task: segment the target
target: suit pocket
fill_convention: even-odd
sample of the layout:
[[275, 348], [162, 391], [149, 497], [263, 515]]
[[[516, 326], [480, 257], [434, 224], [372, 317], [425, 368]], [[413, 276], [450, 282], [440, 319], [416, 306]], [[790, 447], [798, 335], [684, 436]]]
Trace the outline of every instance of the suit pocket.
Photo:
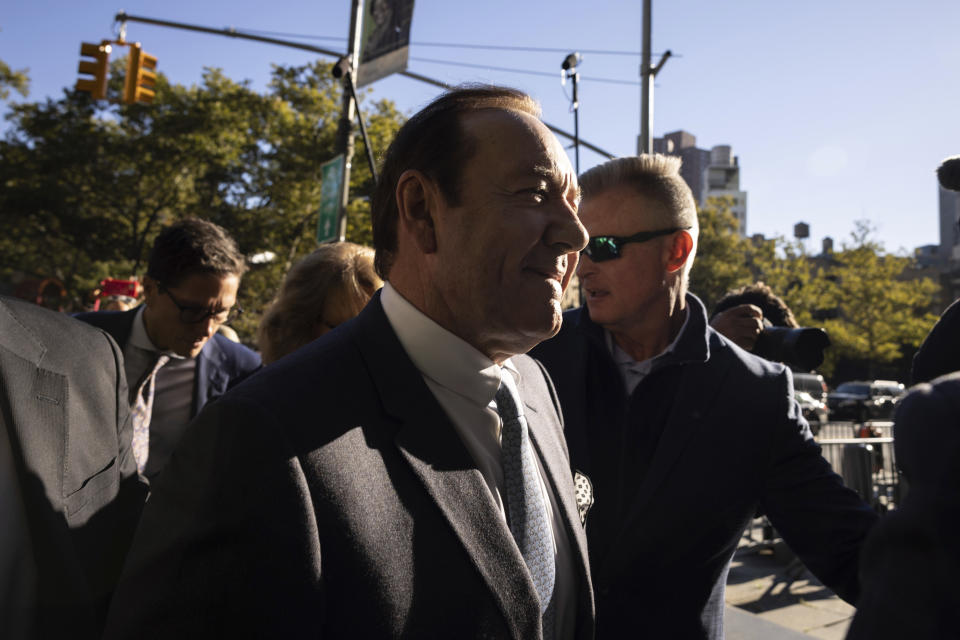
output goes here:
[[119, 480], [117, 458], [113, 457], [105, 467], [85, 480], [79, 489], [64, 498], [64, 506], [67, 518], [71, 525], [83, 523], [94, 511], [107, 504], [116, 496], [119, 486]]

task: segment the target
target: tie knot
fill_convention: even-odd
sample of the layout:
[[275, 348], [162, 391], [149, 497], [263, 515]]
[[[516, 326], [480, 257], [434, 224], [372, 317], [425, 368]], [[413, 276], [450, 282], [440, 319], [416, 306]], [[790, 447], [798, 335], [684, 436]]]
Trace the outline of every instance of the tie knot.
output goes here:
[[515, 420], [523, 415], [520, 404], [517, 390], [509, 372], [504, 371], [500, 386], [495, 396], [498, 413], [504, 421]]

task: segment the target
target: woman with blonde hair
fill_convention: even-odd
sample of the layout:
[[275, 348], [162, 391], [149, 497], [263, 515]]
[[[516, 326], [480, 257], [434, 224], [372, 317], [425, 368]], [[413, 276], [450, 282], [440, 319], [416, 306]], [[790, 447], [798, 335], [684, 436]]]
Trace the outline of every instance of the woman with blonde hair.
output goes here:
[[262, 318], [258, 333], [258, 343], [264, 364], [269, 364], [290, 353], [357, 315], [383, 283], [374, 270], [374, 250], [347, 241], [322, 245], [291, 268], [286, 276], [278, 294]]

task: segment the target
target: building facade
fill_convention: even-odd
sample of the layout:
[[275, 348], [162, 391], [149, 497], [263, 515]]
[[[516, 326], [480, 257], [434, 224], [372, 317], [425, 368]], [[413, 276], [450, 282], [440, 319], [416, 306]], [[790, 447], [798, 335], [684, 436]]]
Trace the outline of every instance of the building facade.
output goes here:
[[699, 206], [704, 206], [710, 197], [727, 197], [731, 203], [730, 210], [737, 220], [740, 234], [746, 236], [747, 204], [747, 193], [740, 188], [740, 169], [737, 157], [732, 154], [732, 148], [728, 145], [718, 145], [709, 150], [697, 148], [694, 134], [681, 130], [666, 134], [661, 138], [654, 138], [653, 148], [654, 152], [680, 157], [682, 161], [681, 174], [696, 198]]

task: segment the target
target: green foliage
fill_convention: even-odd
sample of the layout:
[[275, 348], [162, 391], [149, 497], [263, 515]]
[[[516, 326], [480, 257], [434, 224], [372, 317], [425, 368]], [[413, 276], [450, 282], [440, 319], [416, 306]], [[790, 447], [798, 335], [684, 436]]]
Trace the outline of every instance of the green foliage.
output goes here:
[[7, 63], [0, 59], [0, 100], [5, 100], [9, 97], [10, 89], [12, 89], [25, 97], [28, 95], [30, 82], [27, 74], [29, 69], [12, 70]]
[[730, 211], [731, 202], [729, 198], [710, 198], [706, 206], [700, 210], [698, 216], [700, 228], [696, 257], [690, 274], [690, 290], [700, 297], [709, 311], [726, 292], [754, 281], [749, 265], [753, 250], [750, 241], [739, 236], [737, 220]]
[[[122, 60], [114, 63], [108, 93], [114, 102], [95, 103], [84, 93], [66, 90], [60, 100], [10, 105], [11, 128], [0, 144], [0, 280], [9, 281], [15, 276], [40, 277], [55, 276], [64, 282], [76, 309], [103, 276], [123, 277], [143, 274], [150, 245], [162, 226], [193, 214], [228, 228], [246, 256], [268, 251], [276, 255], [275, 261], [254, 266], [244, 279], [240, 301], [247, 312], [234, 327], [249, 342], [255, 333], [261, 311], [270, 302], [288, 266], [315, 248], [315, 228], [320, 196], [320, 165], [334, 156], [341, 105], [341, 85], [330, 75], [330, 65], [319, 62], [297, 67], [275, 66], [268, 90], [262, 94], [228, 78], [216, 69], [207, 69], [199, 86], [171, 85], [163, 75], [158, 76], [156, 100], [151, 104], [122, 105], [117, 103], [123, 84]], [[369, 244], [369, 202], [373, 181], [359, 142], [351, 176], [349, 238]], [[375, 155], [381, 154], [404, 119], [390, 101], [378, 101], [365, 114]]]
[[917, 348], [937, 318], [928, 311], [940, 287], [928, 278], [903, 280], [904, 271], [913, 264], [911, 258], [883, 253], [883, 247], [871, 239], [872, 227], [865, 221], [857, 221], [851, 234], [852, 242], [844, 243], [842, 251], [838, 252], [820, 282], [823, 290], [824, 308], [836, 309], [836, 317], [825, 320], [824, 325], [834, 343], [831, 356], [833, 360], [844, 357], [867, 362], [869, 376], [874, 378], [877, 364], [893, 362], [901, 356], [905, 347]]
[[739, 236], [735, 220], [723, 200], [711, 200], [700, 212], [700, 234], [698, 251], [691, 275], [691, 290], [703, 299], [709, 311], [727, 291], [757, 281], [763, 281], [787, 303], [801, 326], [824, 327], [833, 341], [821, 370], [827, 376], [831, 375], [841, 359], [863, 363], [869, 375], [873, 376], [878, 365], [891, 363], [903, 357], [905, 351], [918, 347], [937, 317], [928, 312], [937, 296], [938, 285], [929, 279], [907, 279], [907, 272], [913, 263], [911, 258], [885, 253], [883, 247], [871, 239], [873, 230], [866, 221], [857, 221], [849, 243], [844, 243], [841, 251], [824, 256], [813, 257], [806, 255], [802, 243], [779, 238], [755, 242]]

